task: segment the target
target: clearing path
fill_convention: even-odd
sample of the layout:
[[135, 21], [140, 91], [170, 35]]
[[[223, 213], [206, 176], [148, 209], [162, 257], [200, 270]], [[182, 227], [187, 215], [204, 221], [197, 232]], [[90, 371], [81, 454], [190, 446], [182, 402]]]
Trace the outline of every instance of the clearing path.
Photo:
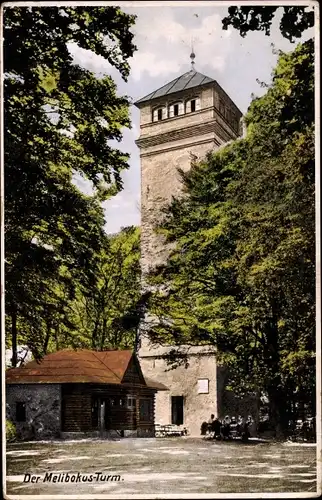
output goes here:
[[64, 441], [24, 443], [11, 444], [7, 446], [7, 493], [13, 495], [48, 495], [105, 494], [109, 495], [172, 494], [194, 494], [280, 492], [316, 492], [316, 445], [287, 443], [282, 444], [268, 443], [215, 442], [189, 438], [161, 438], [159, 439], [124, 439], [116, 441], [98, 440]]

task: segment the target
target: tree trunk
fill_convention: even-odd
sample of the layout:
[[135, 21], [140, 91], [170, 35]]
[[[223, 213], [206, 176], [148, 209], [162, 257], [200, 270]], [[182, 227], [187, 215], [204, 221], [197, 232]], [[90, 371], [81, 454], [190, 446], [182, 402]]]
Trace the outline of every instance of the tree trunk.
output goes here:
[[15, 307], [14, 307], [11, 314], [12, 326], [12, 333], [11, 337], [12, 349], [12, 357], [11, 359], [12, 367], [16, 367], [17, 365], [18, 360], [17, 353], [17, 311]]
[[98, 331], [100, 319], [100, 313], [96, 318], [93, 331], [92, 334], [92, 350], [97, 349], [97, 343]]
[[100, 351], [103, 351], [106, 337], [106, 332], [107, 318], [103, 318], [102, 327], [102, 331], [100, 347]]
[[267, 366], [269, 366], [272, 374], [267, 390], [269, 399], [271, 418], [272, 423], [275, 429], [275, 435], [277, 439], [285, 439], [287, 435], [287, 410], [288, 402], [287, 394], [283, 386], [280, 373], [279, 333], [278, 327], [279, 305], [276, 296], [271, 303], [271, 315], [268, 319], [266, 326], [266, 337], [268, 340], [264, 348], [264, 356]]
[[286, 396], [279, 390], [275, 387], [270, 387], [268, 391], [268, 395], [270, 407], [270, 418], [272, 423], [275, 430], [275, 437], [280, 440], [285, 439], [287, 435], [287, 421], [286, 400]]
[[140, 331], [139, 325], [136, 329], [135, 333], [134, 350], [134, 351], [137, 355], [141, 346]]
[[51, 320], [47, 320], [46, 323], [46, 335], [44, 343], [43, 352], [44, 355], [48, 354], [47, 353], [48, 345], [51, 334]]
[[56, 347], [56, 351], [58, 351], [60, 346], [59, 345], [59, 325], [57, 324], [56, 323], [54, 331], [55, 335], [55, 341]]

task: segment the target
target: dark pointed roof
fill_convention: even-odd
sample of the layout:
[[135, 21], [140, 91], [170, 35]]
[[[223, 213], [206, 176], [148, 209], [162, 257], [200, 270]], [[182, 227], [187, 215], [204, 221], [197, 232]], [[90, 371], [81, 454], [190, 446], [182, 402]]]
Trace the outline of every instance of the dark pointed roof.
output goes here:
[[185, 73], [153, 92], [142, 98], [138, 100], [133, 104], [139, 105], [145, 102], [167, 95], [182, 91], [188, 89], [201, 86], [215, 81], [213, 79], [193, 70], [189, 70], [191, 71]]

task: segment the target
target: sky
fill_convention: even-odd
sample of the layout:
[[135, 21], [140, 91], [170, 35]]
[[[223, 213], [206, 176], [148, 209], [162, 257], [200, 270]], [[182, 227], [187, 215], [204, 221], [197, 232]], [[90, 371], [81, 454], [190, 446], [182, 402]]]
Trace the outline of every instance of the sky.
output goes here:
[[[76, 63], [81, 65], [101, 76], [105, 73], [112, 75], [118, 86], [118, 92], [129, 96], [133, 102], [157, 89], [190, 69], [191, 40], [193, 40], [196, 70], [216, 80], [244, 114], [247, 110], [253, 93], [258, 97], [265, 92], [256, 81], [270, 83], [272, 71], [277, 61], [277, 56], [273, 53], [272, 44], [278, 49], [285, 51], [295, 50], [296, 45], [289, 42], [280, 34], [279, 27], [280, 11], [275, 17], [270, 36], [265, 36], [263, 32], [251, 32], [243, 39], [238, 31], [230, 28], [226, 31], [222, 30], [222, 20], [228, 13], [228, 2], [225, 6], [210, 2], [205, 6], [198, 2], [192, 6], [180, 1], [180, 6], [160, 6], [159, 2], [152, 6], [146, 6], [144, 2], [130, 8], [118, 2], [123, 11], [137, 16], [136, 23], [131, 29], [135, 36], [134, 43], [138, 49], [130, 60], [131, 72], [127, 84], [123, 81], [117, 70], [101, 57], [70, 43], [69, 49]], [[139, 135], [139, 109], [131, 105], [132, 130], [123, 129], [123, 142], [116, 147], [130, 154], [130, 168], [122, 174], [124, 186], [122, 191], [103, 204], [105, 210], [106, 222], [105, 229], [107, 233], [116, 233], [123, 227], [131, 225], [140, 225], [140, 165], [139, 150], [135, 143]], [[75, 182], [82, 191], [89, 194], [91, 190], [91, 184], [85, 179], [76, 176]], [[313, 28], [305, 32], [301, 42], [313, 36]]]

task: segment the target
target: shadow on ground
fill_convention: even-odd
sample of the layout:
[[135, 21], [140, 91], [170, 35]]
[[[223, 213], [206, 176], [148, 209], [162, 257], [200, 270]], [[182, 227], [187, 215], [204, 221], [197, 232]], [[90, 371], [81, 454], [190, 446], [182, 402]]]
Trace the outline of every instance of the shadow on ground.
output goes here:
[[[97, 494], [116, 495], [155, 494], [172, 494], [259, 493], [316, 492], [316, 445], [289, 443], [270, 443], [259, 441], [251, 441], [246, 444], [240, 441], [222, 442], [188, 438], [150, 439], [125, 439], [117, 441], [97, 440], [41, 442], [37, 443], [11, 444], [7, 446], [7, 493], [20, 495]], [[25, 474], [39, 476], [38, 483], [24, 482]]]

